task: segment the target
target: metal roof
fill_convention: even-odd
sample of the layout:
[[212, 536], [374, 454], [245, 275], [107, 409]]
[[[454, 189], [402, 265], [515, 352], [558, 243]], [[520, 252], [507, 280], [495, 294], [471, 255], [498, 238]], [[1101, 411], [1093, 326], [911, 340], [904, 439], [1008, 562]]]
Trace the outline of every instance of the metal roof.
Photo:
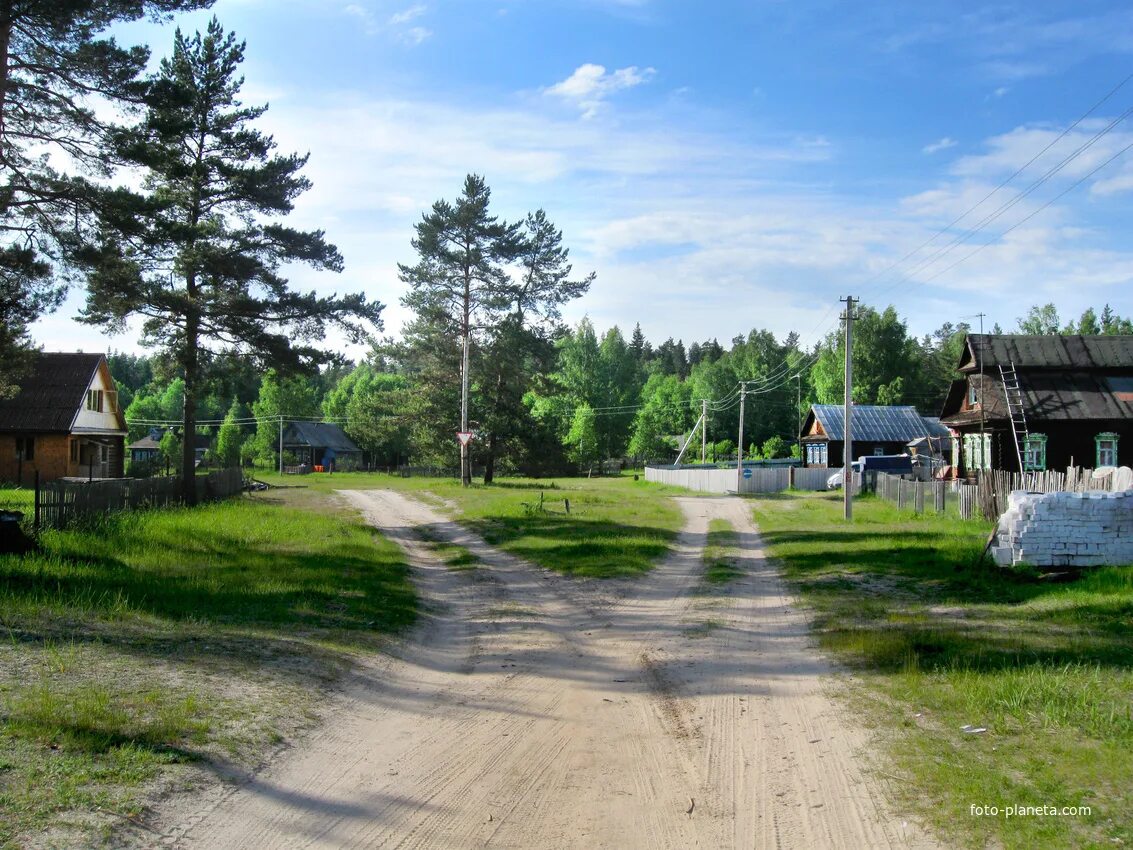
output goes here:
[[284, 434], [284, 446], [309, 446], [315, 448], [328, 448], [333, 450], [337, 453], [361, 453], [360, 449], [338, 425], [327, 423], [303, 422], [293, 422], [288, 424]]
[[[931, 422], [917, 412], [915, 407], [905, 406], [854, 405], [852, 409], [852, 421], [853, 437], [854, 441], [895, 442], [905, 443], [918, 437], [933, 436], [943, 436], [949, 432], [937, 420]], [[812, 411], [831, 442], [844, 440], [844, 426], [843, 405], [812, 405]]]
[[[1024, 411], [1029, 428], [1042, 421], [1097, 420], [1133, 420], [1133, 368], [1128, 375], [1109, 375], [1092, 372], [1053, 370], [1026, 371], [1020, 369], [1018, 376], [1024, 404]], [[985, 420], [1003, 420], [1009, 418], [1001, 380], [989, 373], [986, 377], [986, 391], [979, 392]], [[962, 397], [950, 397], [945, 417], [950, 424], [956, 425], [979, 421], [982, 415], [979, 408], [959, 412]], [[978, 388], [980, 375], [973, 375], [968, 377]]]
[[992, 368], [1014, 364], [1017, 369], [1133, 369], [1133, 335], [1016, 335], [970, 334], [967, 338], [967, 349], [961, 360], [960, 369], [964, 371]]

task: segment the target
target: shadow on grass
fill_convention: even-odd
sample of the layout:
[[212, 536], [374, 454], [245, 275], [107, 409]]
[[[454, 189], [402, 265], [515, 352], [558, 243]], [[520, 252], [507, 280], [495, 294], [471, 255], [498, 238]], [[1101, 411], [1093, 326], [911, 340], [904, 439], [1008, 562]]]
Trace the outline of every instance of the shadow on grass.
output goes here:
[[[207, 665], [252, 665], [269, 662], [285, 671], [292, 665], [287, 656], [306, 654], [330, 658], [334, 648], [372, 646], [375, 635], [400, 632], [415, 621], [417, 599], [400, 553], [366, 527], [325, 518], [305, 517], [304, 536], [261, 529], [253, 539], [221, 523], [209, 524], [214, 514], [179, 511], [137, 529], [146, 519], [120, 517], [101, 526], [44, 537], [43, 551], [25, 556], [0, 556], [0, 629], [19, 642], [63, 640], [108, 643], [130, 653], [158, 657], [190, 657]], [[278, 520], [275, 506], [258, 505], [249, 513], [237, 513], [235, 525], [252, 525], [265, 518]], [[300, 649], [297, 640], [311, 644]]]
[[1055, 581], [1031, 572], [1004, 569], [979, 561], [987, 531], [982, 525], [931, 517], [918, 519], [898, 514], [883, 502], [866, 501], [853, 526], [844, 525], [829, 499], [780, 494], [757, 512], [764, 539], [815, 612], [815, 629], [822, 643], [856, 668], [881, 671], [963, 669], [975, 671], [1001, 671], [1036, 666], [1094, 665], [1123, 670], [1133, 669], [1133, 567], [1107, 568]]

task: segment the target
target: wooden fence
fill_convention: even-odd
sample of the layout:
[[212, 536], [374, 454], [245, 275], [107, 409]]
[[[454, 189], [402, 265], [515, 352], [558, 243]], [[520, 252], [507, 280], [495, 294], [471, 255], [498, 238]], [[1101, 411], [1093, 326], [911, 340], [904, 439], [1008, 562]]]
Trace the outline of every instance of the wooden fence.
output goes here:
[[[76, 519], [123, 510], [132, 510], [150, 507], [162, 507], [182, 503], [181, 480], [178, 476], [136, 479], [110, 479], [83, 481], [63, 479], [42, 484], [37, 487], [34, 506], [36, 527], [61, 528]], [[238, 494], [243, 491], [243, 477], [240, 469], [234, 468], [214, 472], [195, 478], [197, 502], [218, 500]]]
[[962, 519], [980, 517], [989, 522], [995, 522], [1007, 509], [1010, 492], [1017, 490], [1041, 493], [1066, 491], [1079, 492], [1110, 489], [1113, 477], [1112, 473], [1097, 475], [1090, 469], [1071, 467], [1066, 472], [1048, 471], [1019, 474], [1000, 470], [981, 471], [976, 483], [935, 481], [927, 482], [916, 481], [880, 472], [876, 473], [876, 481], [867, 482], [868, 488], [875, 490], [878, 496], [896, 504], [899, 509], [907, 509], [919, 514], [931, 510], [939, 514], [954, 508]]
[[[808, 490], [827, 490], [827, 478], [838, 470], [822, 468], [793, 468], [785, 466], [763, 467], [745, 467], [743, 472], [751, 472], [749, 477], [738, 476], [736, 467], [714, 468], [697, 466], [685, 467], [659, 466], [646, 466], [646, 480], [679, 486], [698, 491], [724, 494], [738, 492], [742, 494], [775, 493], [789, 489]], [[860, 475], [855, 475], [855, 483], [860, 488]]]

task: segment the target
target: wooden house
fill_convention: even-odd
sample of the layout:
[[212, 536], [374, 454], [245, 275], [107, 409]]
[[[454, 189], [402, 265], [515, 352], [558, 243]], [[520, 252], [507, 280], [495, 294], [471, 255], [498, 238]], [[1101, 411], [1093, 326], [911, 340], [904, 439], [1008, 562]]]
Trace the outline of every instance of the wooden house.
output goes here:
[[116, 388], [103, 354], [65, 353], [39, 353], [34, 358], [30, 372], [20, 383], [21, 390], [14, 398], [0, 401], [0, 479], [30, 485], [38, 471], [41, 482], [65, 477], [116, 478], [123, 476], [126, 423], [118, 404]]
[[[1092, 468], [1133, 464], [1133, 335], [973, 335], [968, 336], [958, 368], [963, 377], [953, 383], [941, 414], [942, 421], [959, 437], [962, 447], [962, 471], [969, 476], [979, 469], [1020, 470], [1020, 453], [1025, 470], [1061, 469], [1073, 465]], [[1020, 445], [1016, 450], [1016, 432]]]
[[283, 447], [285, 452], [292, 452], [300, 464], [306, 464], [311, 470], [317, 466], [325, 469], [340, 468], [355, 468], [361, 463], [362, 451], [338, 425], [327, 423], [303, 422], [291, 422], [285, 427], [283, 435]]
[[[889, 455], [909, 453], [909, 443], [920, 438], [949, 438], [951, 433], [938, 420], [924, 417], [912, 406], [856, 405], [852, 406], [852, 457], [856, 459], [863, 455]], [[802, 448], [804, 464], [808, 467], [842, 467], [845, 436], [844, 409], [842, 405], [812, 405], [803, 426]]]

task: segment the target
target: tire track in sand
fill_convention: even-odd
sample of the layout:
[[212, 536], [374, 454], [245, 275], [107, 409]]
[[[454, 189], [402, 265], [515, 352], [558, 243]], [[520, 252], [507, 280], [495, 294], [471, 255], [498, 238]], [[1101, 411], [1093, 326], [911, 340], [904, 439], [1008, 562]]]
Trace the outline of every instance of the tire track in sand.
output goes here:
[[[805, 622], [792, 609], [775, 571], [764, 557], [745, 505], [738, 499], [679, 499], [686, 521], [670, 555], [650, 575], [632, 583], [577, 583], [502, 553], [438, 512], [394, 492], [368, 491], [343, 494], [374, 525], [405, 548], [427, 610], [417, 631], [389, 658], [364, 664], [320, 729], [257, 777], [195, 808], [187, 808], [156, 844], [186, 848], [567, 847], [928, 847], [919, 836], [893, 827], [854, 757], [861, 737], [843, 725], [821, 688], [830, 671], [808, 644]], [[743, 575], [722, 594], [705, 594], [700, 583], [708, 519], [728, 517], [740, 533]], [[419, 540], [421, 528], [476, 553], [483, 564], [470, 574], [448, 571]], [[697, 632], [696, 623], [707, 616], [714, 628]]]

